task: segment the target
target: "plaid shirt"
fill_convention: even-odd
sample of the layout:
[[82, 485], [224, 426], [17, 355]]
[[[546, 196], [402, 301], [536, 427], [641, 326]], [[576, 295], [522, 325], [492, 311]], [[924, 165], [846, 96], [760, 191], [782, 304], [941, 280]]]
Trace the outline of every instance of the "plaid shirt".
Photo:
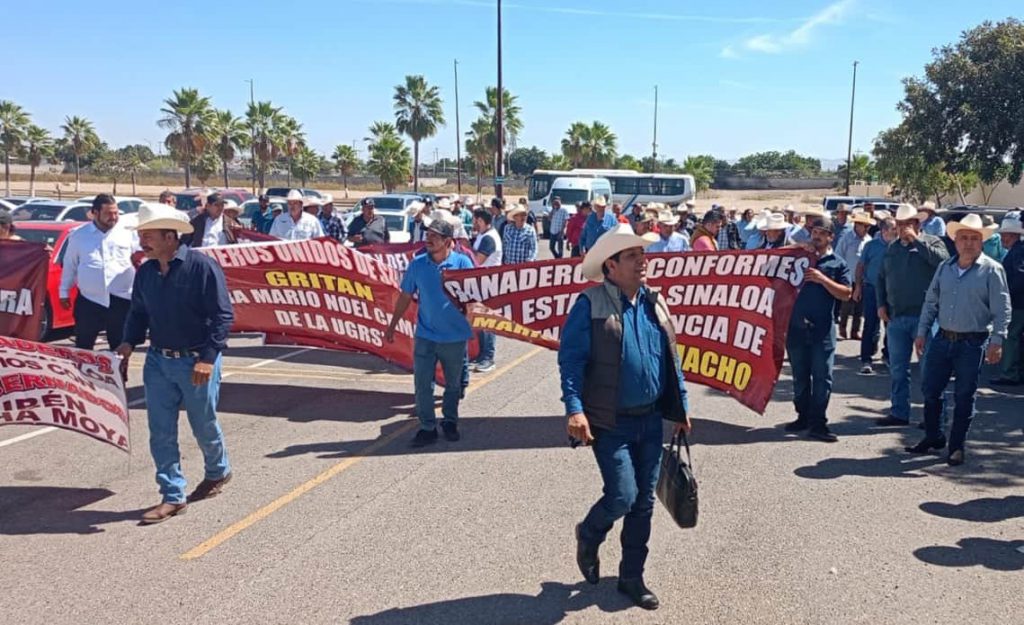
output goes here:
[[567, 209], [563, 206], [556, 210], [553, 210], [550, 215], [550, 232], [553, 234], [564, 234], [564, 232], [569, 216]]
[[503, 264], [514, 264], [532, 261], [536, 259], [537, 245], [536, 231], [528, 225], [520, 229], [510, 221], [504, 231], [502, 239], [503, 255]]
[[740, 240], [738, 228], [734, 222], [729, 221], [722, 224], [719, 230], [716, 240], [719, 250], [737, 249], [741, 249], [740, 244]]
[[325, 217], [322, 213], [319, 218], [324, 231], [327, 236], [334, 238], [339, 241], [344, 241], [346, 236], [344, 226], [341, 220], [337, 215], [332, 213], [329, 217]]

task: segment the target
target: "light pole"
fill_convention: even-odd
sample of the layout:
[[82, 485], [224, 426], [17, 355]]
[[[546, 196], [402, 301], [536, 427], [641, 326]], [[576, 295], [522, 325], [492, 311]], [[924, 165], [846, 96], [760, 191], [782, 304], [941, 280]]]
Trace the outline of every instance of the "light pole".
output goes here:
[[852, 143], [852, 135], [854, 115], [854, 110], [856, 87], [857, 67], [860, 61], [854, 61], [853, 66], [853, 74], [850, 113], [848, 141], [848, 151], [846, 167], [845, 193], [848, 197], [850, 193], [851, 177]]
[[503, 150], [504, 129], [503, 116], [503, 91], [502, 68], [502, 19], [501, 0], [497, 0], [497, 91], [496, 114], [496, 144], [495, 193], [498, 198], [503, 198], [504, 167]]
[[[255, 140], [255, 128], [250, 128], [251, 134], [250, 149], [252, 193], [256, 195], [256, 177]], [[246, 82], [248, 82], [250, 86], [250, 107], [254, 108], [254, 79], [247, 79]]]
[[461, 186], [462, 182], [461, 169], [461, 137], [459, 115], [458, 69], [458, 62], [456, 58], [454, 61], [455, 87], [456, 129], [456, 138], [457, 160], [456, 164], [457, 176], [457, 191], [461, 196]]
[[652, 171], [657, 171], [657, 124], [658, 102], [658, 86], [654, 85], [654, 125], [652, 145]]

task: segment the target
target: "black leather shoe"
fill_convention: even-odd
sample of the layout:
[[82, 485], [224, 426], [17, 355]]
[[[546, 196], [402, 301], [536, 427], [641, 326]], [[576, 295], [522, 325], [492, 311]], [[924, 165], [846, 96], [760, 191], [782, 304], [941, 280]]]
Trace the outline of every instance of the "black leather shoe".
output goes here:
[[598, 546], [586, 543], [581, 537], [580, 532], [580, 524], [575, 527], [575, 534], [577, 542], [577, 547], [576, 558], [579, 569], [586, 581], [591, 584], [598, 584], [600, 580], [600, 563], [598, 555]]
[[995, 386], [1019, 386], [1023, 383], [1021, 381], [1007, 378], [1000, 377], [995, 379], [990, 380], [990, 385]]
[[785, 432], [797, 432], [805, 430], [809, 428], [808, 422], [804, 419], [799, 418], [794, 421], [787, 423], [784, 427]]
[[814, 428], [809, 431], [807, 435], [810, 438], [824, 442], [833, 443], [840, 439], [826, 427], [821, 427], [819, 428]]
[[947, 460], [947, 464], [950, 466], [959, 466], [964, 464], [965, 458], [965, 453], [963, 448], [959, 449], [953, 450], [949, 453]]
[[915, 445], [905, 447], [905, 451], [915, 454], [925, 454], [942, 450], [946, 445], [946, 440], [944, 436], [937, 439], [929, 439], [927, 437]]
[[884, 427], [900, 427], [909, 426], [909, 420], [903, 420], [893, 416], [892, 414], [887, 416], [876, 421], [876, 425]]
[[424, 430], [420, 429], [415, 436], [410, 445], [412, 448], [420, 448], [436, 442], [438, 438], [438, 433], [436, 429], [430, 430]]
[[450, 442], [456, 442], [460, 440], [461, 436], [455, 423], [442, 422], [441, 426], [445, 439]]
[[620, 578], [617, 587], [618, 591], [626, 595], [638, 606], [646, 610], [656, 610], [660, 605], [659, 598], [649, 589], [645, 585], [642, 578], [628, 579], [624, 579]]

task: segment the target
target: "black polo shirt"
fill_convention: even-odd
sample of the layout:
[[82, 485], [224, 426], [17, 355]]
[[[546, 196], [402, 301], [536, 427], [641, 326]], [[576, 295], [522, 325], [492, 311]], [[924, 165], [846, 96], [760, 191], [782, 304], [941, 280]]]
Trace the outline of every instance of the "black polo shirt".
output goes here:
[[[834, 322], [834, 310], [841, 302], [832, 296], [823, 285], [805, 281], [795, 302], [790, 321], [790, 330], [805, 330], [811, 332], [814, 338], [823, 338], [829, 333]], [[831, 251], [830, 253], [820, 258], [815, 267], [830, 279], [845, 286], [850, 286], [851, 282], [848, 265]]]

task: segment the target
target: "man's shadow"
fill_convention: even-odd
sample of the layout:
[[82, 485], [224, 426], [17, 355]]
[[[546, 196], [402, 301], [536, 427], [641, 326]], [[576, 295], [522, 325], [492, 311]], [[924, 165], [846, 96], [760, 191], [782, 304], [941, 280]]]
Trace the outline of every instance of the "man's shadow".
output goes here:
[[604, 612], [618, 612], [633, 607], [631, 601], [614, 590], [614, 578], [605, 578], [598, 586], [591, 586], [585, 582], [569, 585], [558, 582], [541, 582], [541, 593], [535, 596], [523, 594], [505, 593], [455, 599], [402, 608], [394, 608], [374, 614], [354, 617], [349, 621], [350, 625], [444, 625], [478, 623], [486, 623], [490, 625], [557, 625], [569, 614], [595, 605]]
[[915, 550], [913, 555], [922, 561], [934, 565], [959, 568], [978, 566], [993, 570], [1006, 571], [1017, 571], [1024, 570], [1024, 553], [1019, 550], [1024, 547], [1024, 540], [1005, 541], [986, 538], [970, 537], [959, 540], [956, 546], [930, 546]]
[[115, 494], [105, 488], [80, 488], [17, 486], [1, 486], [0, 491], [0, 535], [63, 534], [93, 534], [105, 532], [103, 525], [124, 522], [139, 522], [144, 509], [119, 511], [107, 510], [81, 510]]

